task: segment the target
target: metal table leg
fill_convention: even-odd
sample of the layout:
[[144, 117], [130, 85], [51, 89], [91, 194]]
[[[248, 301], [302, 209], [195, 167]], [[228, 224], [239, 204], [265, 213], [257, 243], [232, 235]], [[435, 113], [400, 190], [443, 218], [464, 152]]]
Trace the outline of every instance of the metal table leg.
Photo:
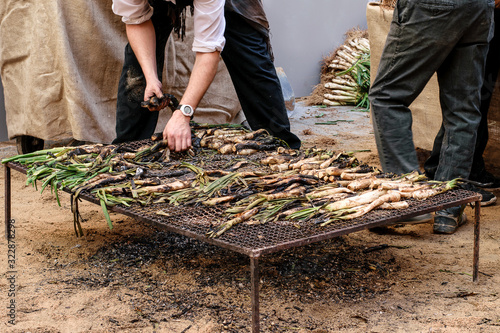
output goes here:
[[260, 280], [259, 273], [258, 258], [254, 257], [250, 257], [251, 283], [251, 293], [252, 315], [252, 333], [259, 333], [260, 331], [259, 306], [259, 284]]
[[11, 235], [11, 222], [10, 224], [11, 218], [11, 168], [6, 165], [4, 165], [4, 173], [5, 195], [4, 199], [5, 207], [5, 237], [8, 241], [9, 240]]
[[475, 209], [474, 231], [474, 243], [473, 264], [473, 281], [476, 282], [478, 277], [478, 273], [479, 251], [479, 246], [480, 224], [480, 201], [476, 201], [474, 205]]

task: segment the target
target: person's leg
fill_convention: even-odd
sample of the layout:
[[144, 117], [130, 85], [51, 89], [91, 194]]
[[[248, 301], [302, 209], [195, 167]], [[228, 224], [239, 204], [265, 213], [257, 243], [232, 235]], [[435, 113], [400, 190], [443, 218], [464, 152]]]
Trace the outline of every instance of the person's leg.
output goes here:
[[[116, 137], [112, 143], [118, 143], [149, 138], [154, 132], [157, 122], [159, 112], [152, 112], [147, 110], [140, 105], [144, 98], [144, 91], [146, 86], [146, 82], [141, 68], [130, 45], [126, 44], [124, 63], [119, 82], [117, 101], [116, 124]], [[166, 43], [172, 29], [172, 25], [167, 15], [170, 6], [174, 6], [171, 2], [159, 1], [151, 1], [154, 8], [154, 13], [152, 17], [152, 21], [155, 28], [156, 40], [156, 53], [158, 76], [161, 82], [163, 69]]]
[[[493, 9], [484, 2], [476, 1], [468, 10], [456, 13], [464, 28], [460, 40], [437, 72], [440, 90], [440, 100], [443, 119], [441, 136], [439, 140], [443, 141], [440, 147], [435, 144], [435, 149], [439, 149], [439, 163], [433, 179], [444, 181], [459, 178], [469, 178], [476, 143], [477, 129], [481, 120], [480, 103], [481, 98], [480, 89], [483, 83], [485, 62], [488, 50], [488, 44], [492, 35], [492, 29]], [[463, 212], [464, 206], [460, 206], [436, 212], [434, 221], [434, 232], [447, 234], [455, 232], [458, 227], [466, 222], [466, 218]]]
[[[419, 169], [418, 159], [414, 146], [412, 132], [412, 116], [409, 106], [421, 92], [434, 73], [439, 67], [451, 50], [457, 38], [450, 34], [449, 20], [454, 7], [444, 4], [430, 9], [416, 1], [399, 0], [397, 3], [390, 29], [380, 62], [377, 75], [371, 87], [369, 96], [371, 104], [373, 125], [379, 156], [383, 172], [406, 173]], [[439, 8], [440, 15], [433, 15], [434, 8]], [[425, 29], [422, 28], [422, 22], [425, 22]]]
[[470, 27], [464, 32], [460, 40], [437, 71], [440, 93], [440, 101], [443, 119], [442, 124], [442, 141], [440, 151], [439, 165], [433, 179], [445, 181], [457, 178], [469, 178], [476, 141], [477, 129], [481, 120], [480, 103], [480, 89], [483, 83], [485, 62], [488, 49], [488, 44], [491, 34], [488, 23], [488, 19], [487, 11], [478, 6], [476, 15], [467, 14], [467, 21], [462, 22]]
[[226, 19], [226, 30], [225, 35], [226, 43], [221, 55], [226, 65], [236, 91], [237, 95], [250, 127], [254, 130], [263, 128], [269, 131], [269, 133], [285, 141], [291, 148], [298, 149], [301, 144], [300, 139], [294, 134], [290, 132], [290, 125], [279, 80], [274, 65], [269, 54], [265, 37], [246, 22], [244, 18], [238, 14], [227, 11], [225, 15]]
[[480, 109], [482, 118], [478, 129], [477, 138], [470, 178], [472, 180], [477, 181], [482, 183], [495, 182], [494, 187], [500, 186], [500, 182], [497, 181], [486, 172], [483, 155], [489, 138], [487, 117], [494, 89], [497, 79], [498, 72], [500, 68], [500, 9], [495, 9], [494, 13], [495, 27], [495, 31], [493, 39], [490, 42], [486, 63], [484, 79], [481, 91], [481, 100]]
[[[478, 129], [473, 161], [469, 179], [475, 182], [477, 186], [493, 188], [500, 186], [500, 181], [486, 171], [483, 155], [485, 149], [488, 141], [488, 127], [487, 116], [500, 65], [499, 59], [500, 57], [500, 9], [495, 9], [495, 27], [495, 34], [489, 45], [484, 78], [481, 90], [481, 103], [480, 105], [481, 119]], [[431, 155], [426, 161], [424, 167], [426, 175], [430, 178], [433, 179], [439, 163], [440, 149], [444, 134], [444, 129], [442, 126], [436, 138]], [[490, 198], [486, 202], [494, 203], [494, 196], [491, 192], [481, 191], [481, 194]]]
[[[478, 89], [481, 85], [483, 75], [481, 63], [472, 59], [481, 57], [474, 57], [476, 46], [459, 47], [449, 55], [448, 59], [438, 71], [438, 77], [440, 89], [440, 97], [443, 119], [442, 126], [435, 140], [431, 158], [438, 158], [438, 162], [433, 179], [445, 181], [456, 178], [468, 178], [470, 172], [476, 139], [477, 128], [481, 119], [481, 115], [479, 111], [479, 99]], [[463, 205], [436, 212], [433, 228], [435, 233], [453, 233], [460, 226], [466, 222]], [[429, 166], [429, 160], [425, 164]]]
[[424, 163], [424, 168], [425, 174], [429, 179], [434, 179], [435, 175], [437, 169], [439, 164], [440, 151], [444, 134], [444, 128], [442, 124], [434, 140], [433, 147], [430, 155]]

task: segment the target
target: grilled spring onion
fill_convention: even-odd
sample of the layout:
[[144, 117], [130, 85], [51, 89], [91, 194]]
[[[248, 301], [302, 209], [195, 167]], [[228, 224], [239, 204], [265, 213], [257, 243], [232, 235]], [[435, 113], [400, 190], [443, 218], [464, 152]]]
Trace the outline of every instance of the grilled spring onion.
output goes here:
[[252, 217], [258, 213], [260, 208], [256, 207], [251, 209], [237, 215], [237, 216], [230, 220], [221, 224], [214, 229], [207, 232], [207, 236], [211, 238], [215, 238], [218, 237], [231, 228], [236, 225], [250, 219]]
[[104, 189], [99, 189], [93, 192], [100, 200], [100, 204], [102, 208], [105, 218], [110, 229], [114, 228], [113, 227], [112, 222], [109, 213], [108, 208], [118, 204], [121, 204], [126, 206], [130, 206], [130, 202], [134, 201], [134, 199], [125, 197], [118, 197], [108, 194]]
[[375, 209], [385, 203], [390, 202], [397, 202], [401, 200], [401, 196], [399, 192], [395, 191], [391, 191], [385, 194], [384, 194], [367, 204], [364, 204], [356, 208], [350, 210], [348, 215], [338, 217], [327, 221], [320, 224], [322, 226], [324, 226], [336, 219], [352, 219], [360, 217]]

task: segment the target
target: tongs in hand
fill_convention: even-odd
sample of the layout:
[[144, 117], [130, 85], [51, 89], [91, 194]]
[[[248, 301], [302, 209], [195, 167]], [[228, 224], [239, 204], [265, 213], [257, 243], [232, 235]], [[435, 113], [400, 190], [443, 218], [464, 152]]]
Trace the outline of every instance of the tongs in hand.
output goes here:
[[179, 102], [174, 95], [168, 94], [164, 94], [163, 96], [159, 98], [156, 96], [151, 97], [148, 101], [145, 101], [141, 102], [141, 107], [147, 108], [150, 111], [159, 111], [163, 109], [168, 106], [171, 110], [173, 112], [178, 108]]

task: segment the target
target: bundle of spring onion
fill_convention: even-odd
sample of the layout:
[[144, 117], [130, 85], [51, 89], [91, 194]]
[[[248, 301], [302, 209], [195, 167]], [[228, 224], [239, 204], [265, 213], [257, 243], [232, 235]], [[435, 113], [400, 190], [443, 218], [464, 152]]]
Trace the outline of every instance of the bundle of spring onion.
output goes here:
[[347, 39], [343, 45], [336, 51], [335, 56], [328, 66], [332, 71], [334, 75], [332, 79], [324, 84], [325, 88], [329, 89], [329, 92], [325, 93], [323, 103], [330, 106], [349, 105], [355, 105], [361, 108], [369, 109], [368, 93], [370, 86], [370, 48], [368, 38], [356, 37], [357, 38]]
[[368, 94], [370, 86], [370, 47], [367, 35], [367, 31], [356, 29], [352, 29], [346, 33], [346, 37], [344, 43], [323, 60], [320, 83], [315, 88], [308, 100], [309, 104], [319, 105], [334, 106], [351, 105], [368, 110], [369, 108]]
[[[176, 160], [171, 160], [166, 139], [162, 141], [162, 136], [154, 134], [151, 143], [133, 151], [122, 145], [105, 145], [99, 144], [74, 147], [58, 147], [3, 159], [2, 163], [15, 162], [27, 167], [27, 183], [37, 188], [37, 182], [41, 182], [41, 193], [49, 186], [55, 194], [58, 204], [60, 205], [58, 190], [64, 189], [71, 193], [76, 235], [82, 235], [79, 213], [75, 207], [80, 193], [87, 192], [99, 199], [110, 229], [112, 225], [107, 208], [119, 204], [130, 207], [130, 203], [149, 204], [155, 195], [183, 189], [196, 184], [205, 184], [209, 176], [194, 165]], [[240, 125], [201, 125], [193, 123], [193, 149], [204, 150], [208, 161], [215, 153], [245, 155], [278, 148], [286, 149], [286, 144], [280, 140], [271, 136], [266, 130], [251, 131]], [[147, 177], [148, 170], [163, 170], [161, 181], [157, 176], [154, 180]], [[186, 160], [193, 158], [194, 152], [191, 150], [179, 156]]]
[[[80, 224], [80, 216], [75, 208], [78, 195], [83, 191], [89, 191], [107, 184], [121, 181], [136, 173], [138, 168], [159, 168], [158, 162], [146, 162], [145, 158], [154, 154], [164, 145], [160, 142], [150, 147], [145, 147], [136, 153], [124, 152], [119, 153], [119, 146], [111, 145], [106, 146], [101, 144], [89, 145], [77, 147], [58, 147], [3, 159], [1, 163], [15, 162], [25, 166], [27, 170], [27, 178], [26, 185], [31, 184], [37, 189], [37, 181], [41, 182], [41, 193], [49, 185], [54, 192], [58, 203], [60, 205], [58, 191], [64, 188], [72, 193], [72, 208], [74, 216], [75, 231], [77, 235], [83, 235]], [[112, 227], [110, 219], [105, 207], [120, 203], [127, 205], [127, 198], [121, 198], [110, 201], [96, 193], [101, 202], [110, 228]]]

